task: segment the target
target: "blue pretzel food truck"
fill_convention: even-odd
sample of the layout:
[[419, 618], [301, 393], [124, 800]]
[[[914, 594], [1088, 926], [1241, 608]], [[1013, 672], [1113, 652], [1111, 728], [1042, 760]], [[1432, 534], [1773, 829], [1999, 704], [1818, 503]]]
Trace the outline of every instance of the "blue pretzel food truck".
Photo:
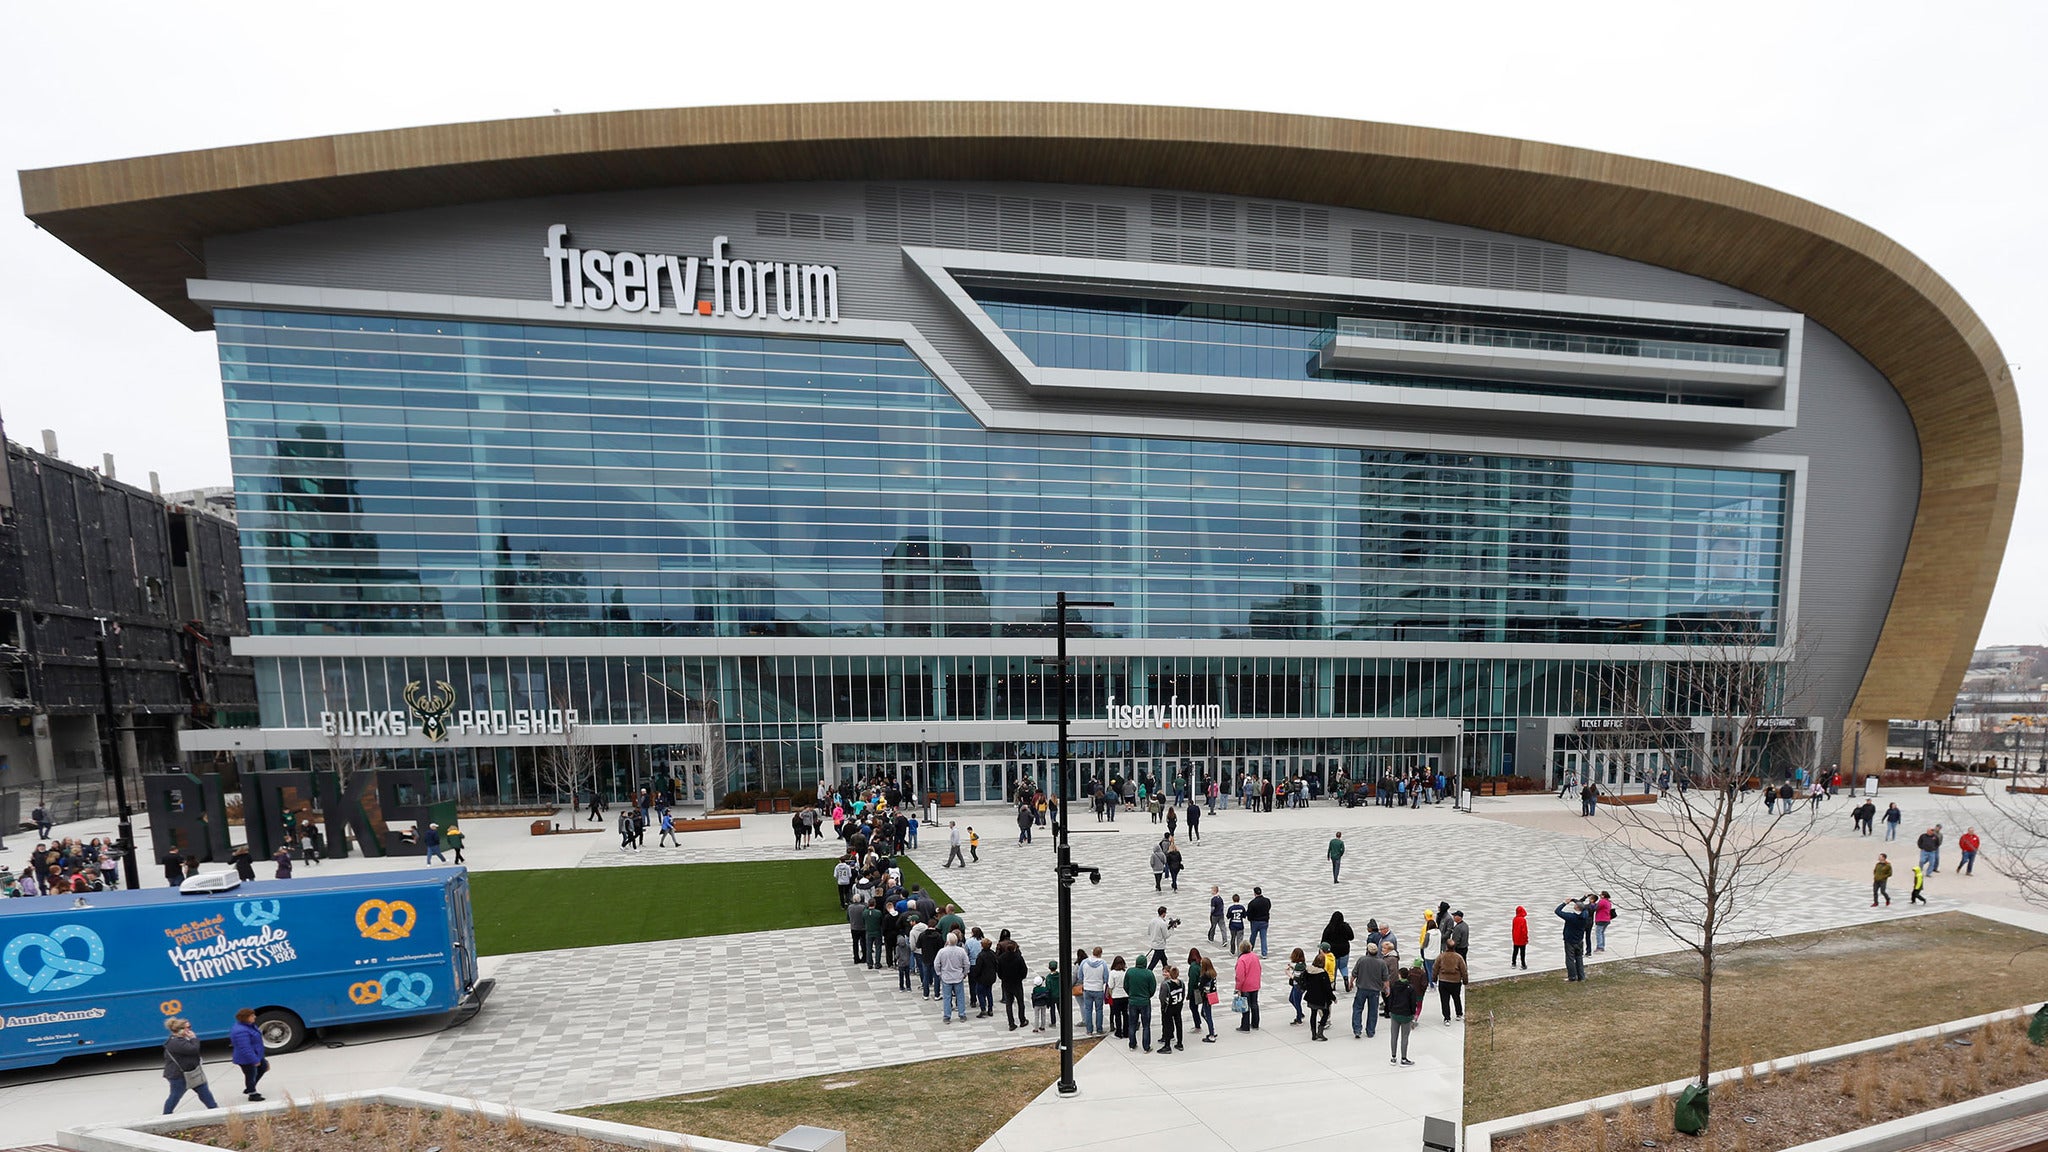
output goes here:
[[267, 1050], [276, 1053], [298, 1046], [312, 1028], [451, 1012], [477, 988], [477, 971], [466, 869], [430, 868], [414, 871], [245, 883], [206, 893], [161, 889], [0, 900], [0, 1070], [49, 1063], [68, 1056], [156, 1046], [163, 1042], [167, 1017], [186, 1016], [204, 1040], [225, 1037], [239, 1008], [254, 1008]]

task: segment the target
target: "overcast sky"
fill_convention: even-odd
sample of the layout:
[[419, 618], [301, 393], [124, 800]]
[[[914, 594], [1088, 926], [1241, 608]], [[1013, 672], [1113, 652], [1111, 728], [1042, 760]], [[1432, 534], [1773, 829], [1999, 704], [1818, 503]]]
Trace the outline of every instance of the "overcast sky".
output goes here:
[[[2048, 412], [2040, 392], [2048, 371], [2042, 179], [2048, 172], [2048, 6], [2037, 3], [1649, 4], [1290, 3], [750, 4], [360, 3], [8, 5], [6, 65], [0, 71], [0, 165], [10, 170], [339, 132], [571, 112], [710, 104], [881, 99], [1079, 100], [1229, 107], [1390, 121], [1543, 140], [1674, 162], [1751, 179], [1839, 210], [1895, 238], [1957, 286], [2000, 342], [2027, 407], [2029, 457], [2048, 462]], [[63, 457], [87, 463], [113, 452], [121, 479], [142, 482], [153, 469], [169, 489], [230, 482], [212, 336], [190, 333], [20, 217], [18, 195], [0, 223], [0, 412], [10, 436], [36, 446], [38, 429], [56, 429]], [[2048, 502], [2036, 477], [2026, 485], [1983, 642], [2048, 643], [2048, 601], [2034, 584], [2048, 560]]]

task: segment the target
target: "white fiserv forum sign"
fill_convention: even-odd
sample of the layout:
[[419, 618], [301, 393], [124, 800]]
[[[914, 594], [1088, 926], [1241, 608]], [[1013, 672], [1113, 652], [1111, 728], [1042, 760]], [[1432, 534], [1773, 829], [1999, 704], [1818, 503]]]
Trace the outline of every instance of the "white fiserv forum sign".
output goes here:
[[544, 254], [548, 267], [551, 299], [554, 307], [658, 313], [664, 310], [664, 291], [669, 308], [679, 313], [723, 317], [775, 319], [785, 321], [836, 323], [839, 319], [838, 283], [835, 265], [731, 259], [726, 254], [728, 236], [714, 236], [708, 258], [628, 251], [585, 250], [570, 246], [567, 225], [549, 226]]
[[1166, 705], [1118, 705], [1114, 696], [1108, 697], [1106, 703], [1106, 726], [1112, 730], [1187, 729], [1213, 730], [1220, 727], [1221, 707], [1215, 704], [1181, 706], [1176, 695]]

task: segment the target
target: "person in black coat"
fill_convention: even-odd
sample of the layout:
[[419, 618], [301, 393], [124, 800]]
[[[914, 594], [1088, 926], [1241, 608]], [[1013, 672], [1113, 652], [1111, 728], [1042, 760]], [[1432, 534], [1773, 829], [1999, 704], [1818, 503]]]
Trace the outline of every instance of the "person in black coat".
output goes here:
[[1343, 918], [1341, 911], [1333, 913], [1321, 936], [1322, 942], [1327, 943], [1335, 959], [1337, 971], [1344, 976], [1346, 991], [1350, 990], [1348, 959], [1354, 939], [1354, 930]]
[[252, 856], [247, 845], [237, 845], [232, 852], [232, 862], [237, 875], [243, 882], [251, 882], [256, 879]]
[[1027, 1005], [1024, 998], [1024, 982], [1030, 975], [1029, 966], [1016, 943], [1009, 939], [1003, 939], [996, 946], [996, 974], [1002, 986], [1002, 997], [1010, 1030], [1015, 1030], [1027, 1023]]
[[174, 846], [161, 858], [167, 884], [172, 887], [180, 887], [185, 876], [184, 858], [181, 852]]

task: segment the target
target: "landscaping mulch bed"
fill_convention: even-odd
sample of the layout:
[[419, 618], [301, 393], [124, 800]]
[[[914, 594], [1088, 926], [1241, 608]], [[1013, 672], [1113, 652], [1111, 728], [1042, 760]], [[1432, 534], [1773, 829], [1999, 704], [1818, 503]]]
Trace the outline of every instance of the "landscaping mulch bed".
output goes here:
[[[1040, 1045], [965, 1056], [576, 1110], [577, 1114], [616, 1122], [764, 1144], [800, 1123], [844, 1131], [850, 1148], [860, 1152], [898, 1148], [927, 1152], [973, 1152], [1058, 1078], [1059, 1054], [1056, 1045]], [[1093, 1040], [1076, 1043], [1077, 1060], [1092, 1048]]]
[[[1716, 979], [1713, 1068], [1731, 1068], [2048, 1000], [2048, 951], [2040, 934], [2009, 924], [1951, 911], [1755, 941], [1723, 953]], [[1468, 987], [1464, 1121], [1474, 1123], [1680, 1079], [1697, 1071], [1699, 993], [1696, 961], [1687, 953], [1590, 964], [1586, 983], [1568, 983], [1556, 972], [1485, 981]], [[1543, 946], [1556, 949], [1554, 930]]]
[[1766, 1078], [1750, 1077], [1717, 1085], [1712, 1091], [1709, 1129], [1698, 1136], [1678, 1135], [1671, 1124], [1675, 1092], [1647, 1106], [1581, 1118], [1495, 1141], [1496, 1152], [1623, 1152], [1628, 1149], [1674, 1146], [1706, 1152], [1773, 1152], [2048, 1077], [2048, 1052], [2026, 1040], [2026, 1017], [1992, 1023], [1975, 1032], [1914, 1042], [1826, 1065], [1799, 1065]]
[[450, 1152], [623, 1152], [625, 1146], [531, 1128], [514, 1118], [500, 1122], [476, 1113], [407, 1108], [351, 1100], [333, 1106], [317, 1098], [306, 1105], [293, 1105], [286, 1113], [247, 1115], [231, 1110], [227, 1123], [179, 1131], [175, 1138], [237, 1152], [424, 1152], [428, 1147]]

